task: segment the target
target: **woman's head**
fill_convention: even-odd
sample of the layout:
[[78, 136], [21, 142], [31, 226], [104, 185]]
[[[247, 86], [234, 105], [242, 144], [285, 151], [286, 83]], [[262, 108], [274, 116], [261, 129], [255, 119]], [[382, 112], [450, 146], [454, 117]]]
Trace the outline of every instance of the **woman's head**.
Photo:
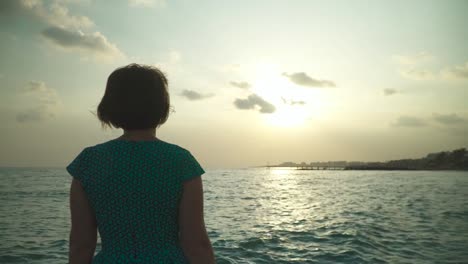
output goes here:
[[126, 66], [118, 68], [112, 72], [108, 78], [105, 92], [97, 110], [97, 115], [103, 126], [121, 128], [125, 130], [146, 129], [157, 127], [165, 123], [168, 117], [170, 105], [169, 95], [167, 90], [168, 82], [165, 76], [160, 70], [155, 67], [144, 65], [134, 64], [130, 64]]

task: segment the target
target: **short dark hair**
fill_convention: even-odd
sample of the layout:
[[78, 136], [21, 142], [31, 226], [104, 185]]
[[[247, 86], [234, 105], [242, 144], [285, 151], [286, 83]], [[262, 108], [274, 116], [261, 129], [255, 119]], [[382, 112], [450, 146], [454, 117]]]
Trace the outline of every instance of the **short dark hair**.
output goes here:
[[168, 83], [165, 74], [155, 67], [146, 65], [142, 65], [133, 63], [116, 69], [109, 75], [104, 95], [97, 108], [97, 115], [103, 127], [107, 126], [129, 130], [155, 128], [165, 123], [168, 119], [170, 104], [169, 94], [167, 89]]

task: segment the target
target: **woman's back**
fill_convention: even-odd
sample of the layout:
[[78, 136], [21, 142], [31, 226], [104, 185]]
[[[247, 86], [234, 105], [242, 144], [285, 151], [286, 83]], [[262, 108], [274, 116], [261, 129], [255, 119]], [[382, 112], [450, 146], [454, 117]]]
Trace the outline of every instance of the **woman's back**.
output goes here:
[[102, 244], [102, 250], [93, 258], [93, 263], [182, 263], [187, 262], [179, 243], [178, 211], [179, 203], [183, 190], [183, 182], [192, 178], [202, 175], [204, 171], [192, 155], [186, 150], [178, 146], [160, 140], [152, 141], [131, 141], [114, 139], [94, 146], [85, 148], [67, 168], [70, 173], [81, 182], [91, 205], [94, 210]]

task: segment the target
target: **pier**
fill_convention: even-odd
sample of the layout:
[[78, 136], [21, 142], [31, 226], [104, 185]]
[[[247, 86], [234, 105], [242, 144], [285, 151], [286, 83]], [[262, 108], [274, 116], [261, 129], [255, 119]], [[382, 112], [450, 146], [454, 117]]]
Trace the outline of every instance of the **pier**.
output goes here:
[[268, 166], [268, 165], [264, 167], [269, 169], [272, 168], [285, 168], [295, 170], [344, 170], [347, 168], [343, 166]]

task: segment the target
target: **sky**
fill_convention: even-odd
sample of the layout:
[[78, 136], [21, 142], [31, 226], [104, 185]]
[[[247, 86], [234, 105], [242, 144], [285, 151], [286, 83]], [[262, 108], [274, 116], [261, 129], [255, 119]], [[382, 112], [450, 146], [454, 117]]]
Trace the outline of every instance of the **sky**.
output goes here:
[[251, 1], [127, 0], [111, 1], [79, 0], [2, 0], [0, 4], [0, 166], [66, 166], [82, 149], [121, 136], [122, 129], [104, 130], [94, 114], [103, 95], [107, 78], [114, 69], [134, 62], [156, 66], [168, 75], [172, 112], [166, 124], [157, 130], [157, 137], [188, 149], [204, 168], [239, 168], [290, 161], [303, 162], [340, 160], [355, 161], [381, 161], [405, 158], [418, 158], [430, 153], [468, 146], [468, 28], [466, 24], [468, 1], [298, 1]]

